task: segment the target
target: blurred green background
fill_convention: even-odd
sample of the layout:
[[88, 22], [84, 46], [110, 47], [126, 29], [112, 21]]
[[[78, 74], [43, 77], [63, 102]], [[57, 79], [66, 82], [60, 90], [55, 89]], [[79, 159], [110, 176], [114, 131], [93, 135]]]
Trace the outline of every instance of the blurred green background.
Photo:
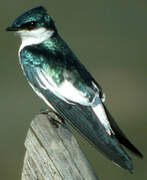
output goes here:
[[[10, 1], [6, 0], [1, 2], [0, 20], [1, 24], [0, 29], [0, 52], [0, 80], [1, 84], [0, 89], [0, 112], [1, 116], [0, 135], [0, 180], [15, 180], [20, 179], [23, 162], [24, 152], [25, 154], [24, 142], [27, 131], [32, 118], [43, 108], [47, 108], [44, 104], [35, 94], [24, 78], [18, 60], [17, 54], [20, 44], [20, 40], [12, 34], [5, 32], [5, 28], [10, 25], [17, 16], [35, 6], [42, 5], [46, 7], [49, 13], [54, 19], [61, 35], [68, 43], [75, 53], [81, 60], [93, 75], [103, 88], [107, 98], [106, 103], [118, 123], [130, 139], [142, 152], [146, 156], [147, 156], [147, 112], [146, 114], [147, 100], [146, 96], [147, 88], [147, 51], [146, 47], [147, 43], [147, 1], [141, 0], [93, 0], [89, 1], [77, 0], [72, 1], [64, 0], [61, 1], [57, 0], [27, 0], [23, 1], [19, 0]], [[147, 158], [145, 157], [143, 160], [138, 159], [132, 155], [135, 169], [133, 176], [126, 171], [119, 168], [106, 159], [77, 134], [76, 135], [78, 140], [96, 172], [101, 180], [113, 179], [126, 180], [143, 180], [147, 179]]]

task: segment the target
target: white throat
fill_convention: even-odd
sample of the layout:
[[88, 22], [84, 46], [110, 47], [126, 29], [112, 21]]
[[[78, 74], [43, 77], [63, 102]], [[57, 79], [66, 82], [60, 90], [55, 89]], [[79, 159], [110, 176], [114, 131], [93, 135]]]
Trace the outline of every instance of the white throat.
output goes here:
[[16, 34], [17, 34], [21, 37], [22, 43], [20, 47], [19, 52], [25, 47], [30, 45], [34, 45], [39, 44], [48, 39], [53, 35], [54, 31], [52, 30], [48, 30], [45, 28], [42, 27], [34, 30], [25, 30], [17, 31]]

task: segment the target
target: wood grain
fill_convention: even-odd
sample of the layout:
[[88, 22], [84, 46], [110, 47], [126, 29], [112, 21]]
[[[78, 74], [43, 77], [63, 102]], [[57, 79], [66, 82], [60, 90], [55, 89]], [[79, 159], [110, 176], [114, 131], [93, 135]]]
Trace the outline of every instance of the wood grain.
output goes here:
[[[67, 127], [65, 123], [62, 123], [61, 119], [53, 112], [49, 112], [49, 114], [47, 115], [40, 114], [36, 116], [32, 122], [25, 141], [25, 145], [26, 151], [25, 155], [23, 168], [22, 173], [22, 180], [98, 180], [86, 157], [78, 145], [76, 140]], [[53, 124], [54, 120], [58, 121], [60, 123]]]

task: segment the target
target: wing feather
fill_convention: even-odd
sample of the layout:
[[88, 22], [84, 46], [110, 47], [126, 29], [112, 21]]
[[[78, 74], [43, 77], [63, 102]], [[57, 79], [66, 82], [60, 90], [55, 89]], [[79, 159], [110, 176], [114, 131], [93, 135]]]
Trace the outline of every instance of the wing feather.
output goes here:
[[[49, 53], [49, 51], [44, 51], [42, 52], [38, 46], [36, 48], [32, 47], [27, 47], [22, 51], [20, 53], [21, 58], [20, 59], [21, 64], [23, 64], [22, 67], [23, 70], [29, 79], [30, 80], [34, 78], [32, 76], [31, 78], [31, 73], [36, 75], [36, 80], [34, 80], [39, 82], [37, 83], [43, 87], [41, 88], [47, 89], [51, 91], [57, 95], [59, 97], [63, 99], [67, 102], [67, 101], [84, 105], [88, 106], [92, 104], [96, 96], [101, 95], [102, 93], [102, 89], [96, 85], [95, 81], [92, 77], [84, 67], [71, 52], [71, 56], [70, 58], [67, 54], [67, 60], [64, 67], [63, 66], [63, 62], [61, 61], [65, 61], [65, 57], [61, 54], [54, 55]], [[71, 62], [70, 59], [75, 60], [75, 63]], [[23, 63], [21, 60], [23, 57]], [[33, 79], [31, 83], [34, 83]]]
[[[131, 159], [120, 144], [114, 134], [106, 133], [108, 129], [105, 127], [111, 128], [109, 123], [106, 114], [105, 121], [101, 122], [101, 117], [97, 114], [99, 111], [103, 111], [104, 115], [106, 110], [101, 101], [103, 97], [102, 89], [96, 84], [94, 80], [85, 69], [81, 66], [82, 69], [78, 69], [79, 66], [77, 66], [76, 76], [79, 70], [78, 78], [79, 76], [82, 83], [83, 83], [84, 89], [81, 88], [81, 84], [78, 84], [78, 91], [75, 87], [73, 82], [73, 84], [68, 83], [63, 79], [60, 87], [57, 82], [48, 74], [48, 69], [43, 69], [42, 62], [37, 64], [33, 63], [38, 57], [41, 59], [45, 59], [48, 66], [47, 67], [51, 66], [48, 61], [49, 58], [46, 54], [46, 57], [40, 57], [44, 55], [40, 51], [39, 56], [35, 56], [35, 51], [32, 52], [31, 53], [29, 47], [26, 52], [22, 52], [20, 56], [23, 56], [23, 69], [26, 76], [29, 82], [33, 88], [42, 99], [50, 103], [57, 112], [77, 129], [83, 135], [99, 150], [106, 156], [111, 160], [118, 164], [122, 167], [132, 172], [133, 168], [132, 164]], [[63, 92], [66, 87], [69, 87], [65, 93]], [[65, 67], [68, 73], [69, 69]], [[98, 103], [100, 108], [101, 109], [97, 108]], [[29, 57], [27, 54], [29, 51]], [[29, 61], [31, 57], [31, 62]], [[73, 73], [75, 71], [70, 71]], [[81, 71], [83, 73], [81, 76]], [[72, 98], [75, 96], [77, 98]], [[68, 95], [66, 96], [66, 92]], [[72, 93], [74, 96], [72, 97]], [[56, 59], [53, 60], [56, 61]]]

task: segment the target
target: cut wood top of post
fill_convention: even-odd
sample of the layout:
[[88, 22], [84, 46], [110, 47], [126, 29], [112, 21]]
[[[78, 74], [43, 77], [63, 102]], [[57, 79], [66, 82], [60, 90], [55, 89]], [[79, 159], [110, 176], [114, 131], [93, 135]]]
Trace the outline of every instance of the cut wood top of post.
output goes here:
[[[76, 140], [67, 127], [65, 123], [61, 123], [61, 119], [55, 114], [55, 113], [51, 112], [47, 115], [40, 114], [36, 116], [32, 122], [25, 141], [26, 152], [24, 160], [22, 175], [22, 180], [79, 180], [98, 180], [95, 174], [83, 152], [81, 150]], [[50, 122], [54, 120], [59, 121], [58, 128]]]

